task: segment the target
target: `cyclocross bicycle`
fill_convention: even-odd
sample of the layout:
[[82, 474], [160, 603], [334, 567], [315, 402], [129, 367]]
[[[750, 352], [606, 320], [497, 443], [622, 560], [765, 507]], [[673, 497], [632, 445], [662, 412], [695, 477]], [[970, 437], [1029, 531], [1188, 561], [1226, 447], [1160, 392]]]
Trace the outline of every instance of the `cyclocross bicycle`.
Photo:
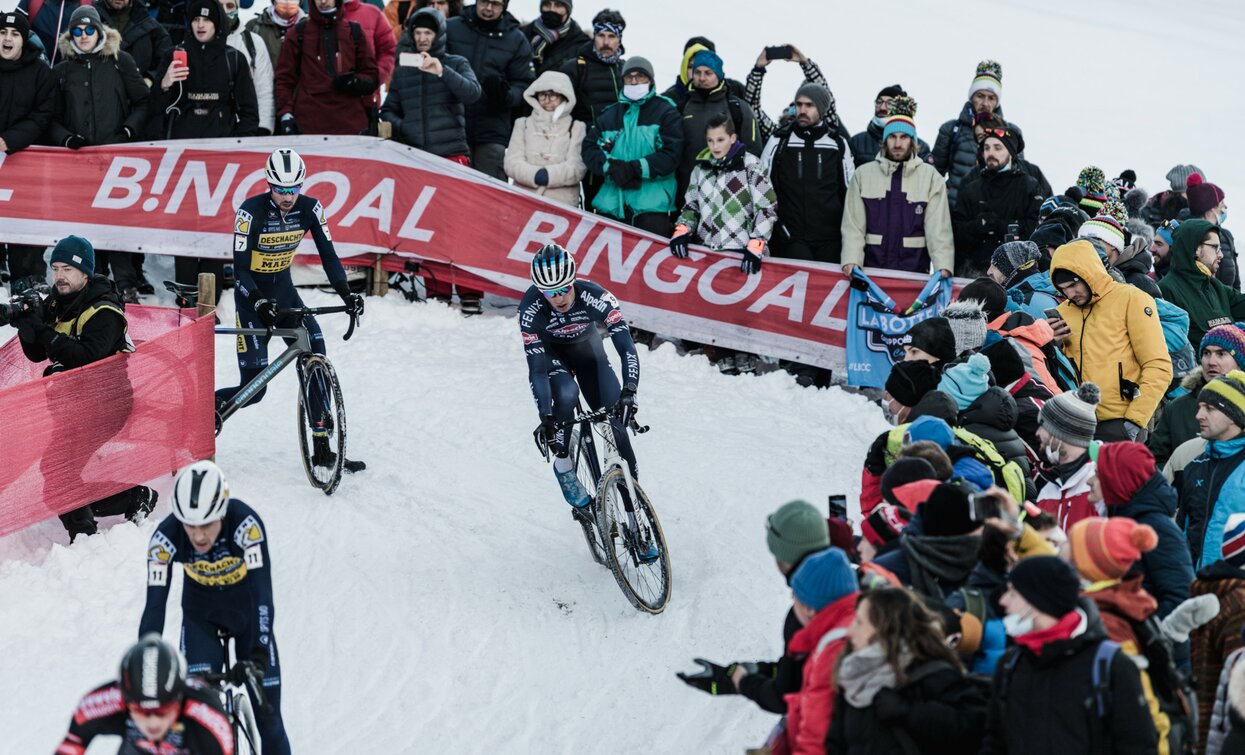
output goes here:
[[[669, 601], [672, 585], [668, 550], [660, 523], [648, 497], [629, 473], [618, 449], [611, 420], [618, 413], [612, 406], [578, 416], [557, 426], [570, 430], [569, 444], [578, 478], [585, 490], [594, 491], [591, 503], [583, 508], [573, 510], [573, 517], [580, 523], [593, 560], [611, 571], [622, 591], [635, 608], [653, 614], [661, 613]], [[624, 429], [639, 434], [649, 430], [631, 418]], [[657, 557], [648, 559], [640, 557], [651, 545], [657, 548]], [[548, 461], [549, 449], [545, 444], [541, 449]]]
[[[220, 638], [226, 652], [227, 661], [223, 672], [192, 675], [219, 691], [234, 735], [234, 755], [261, 755], [261, 743], [255, 716], [255, 707], [267, 713], [269, 706], [263, 693], [262, 682], [265, 674], [258, 664], [249, 660], [231, 662], [235, 659], [233, 638], [220, 632]], [[256, 704], [252, 708], [252, 697]]]

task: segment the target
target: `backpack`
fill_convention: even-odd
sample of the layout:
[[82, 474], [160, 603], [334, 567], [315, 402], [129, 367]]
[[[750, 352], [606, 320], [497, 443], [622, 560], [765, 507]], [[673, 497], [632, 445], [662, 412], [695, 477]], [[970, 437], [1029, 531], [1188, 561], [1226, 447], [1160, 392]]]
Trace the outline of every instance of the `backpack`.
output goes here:
[[[1112, 708], [1111, 689], [1111, 666], [1121, 649], [1120, 644], [1105, 638], [1097, 646], [1091, 669], [1091, 685], [1092, 693], [1091, 708], [1098, 720], [1102, 722], [1104, 729], [1108, 728], [1107, 717]], [[1011, 677], [1020, 659], [1022, 653], [1019, 647], [1014, 647], [1009, 655], [1005, 656], [1004, 663], [997, 688], [993, 694], [998, 699], [1001, 706], [1006, 706], [1007, 696]]]

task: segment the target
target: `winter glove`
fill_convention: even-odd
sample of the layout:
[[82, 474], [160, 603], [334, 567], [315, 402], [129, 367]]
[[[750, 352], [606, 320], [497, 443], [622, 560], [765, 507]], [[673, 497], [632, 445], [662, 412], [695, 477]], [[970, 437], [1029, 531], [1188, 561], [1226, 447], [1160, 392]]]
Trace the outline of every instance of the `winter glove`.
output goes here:
[[1142, 428], [1137, 424], [1127, 420], [1125, 420], [1123, 424], [1124, 429], [1131, 440], [1136, 441], [1138, 435]]
[[688, 257], [690, 241], [691, 237], [690, 230], [685, 224], [678, 224], [675, 229], [669, 245], [671, 252], [676, 258], [685, 259]]
[[540, 424], [533, 432], [533, 436], [538, 449], [544, 452], [555, 437], [557, 432], [556, 421], [554, 415], [542, 415]]
[[73, 134], [65, 139], [62, 146], [66, 147], [72, 150], [77, 150], [87, 145], [85, 138], [77, 134]]
[[257, 129], [256, 135], [263, 137], [272, 136], [272, 131], [262, 126]]
[[264, 299], [260, 298], [253, 301], [253, 307], [256, 314], [262, 324], [266, 327], [271, 327], [275, 326], [278, 318], [278, 312], [279, 308], [276, 301], [269, 299]]
[[285, 114], [280, 120], [278, 127], [279, 134], [283, 136], [296, 135], [301, 133], [292, 114]]
[[893, 689], [886, 688], [877, 692], [873, 701], [873, 710], [879, 722], [892, 726], [900, 725], [906, 718], [911, 704]]
[[41, 320], [27, 316], [22, 316], [13, 322], [14, 327], [17, 329], [19, 338], [23, 342], [32, 344], [40, 342], [40, 337], [39, 329], [42, 324]]
[[333, 78], [332, 85], [336, 90], [348, 94], [361, 97], [372, 94], [376, 88], [376, 83], [370, 79], [358, 77], [353, 74], [339, 74]]
[[1006, 231], [1006, 222], [1002, 219], [992, 212], [985, 212], [977, 219], [982, 237], [997, 237], [1001, 239], [1004, 235]]
[[614, 407], [619, 413], [624, 426], [628, 424], [631, 418], [637, 413], [638, 409], [636, 399], [636, 386], [629, 385], [622, 388], [619, 399]]
[[741, 271], [748, 274], [755, 274], [760, 272], [762, 263], [762, 259], [765, 249], [765, 241], [758, 239], [753, 239], [748, 242], [747, 248], [743, 250], [743, 260], [741, 264]]
[[133, 131], [127, 126], [123, 126], [121, 130], [114, 136], [114, 143], [123, 143], [132, 141], [134, 137]]
[[1206, 594], [1185, 600], [1160, 622], [1163, 634], [1176, 644], [1187, 641], [1191, 631], [1204, 625], [1216, 617], [1221, 609], [1218, 597], [1213, 594]]
[[502, 112], [509, 108], [508, 99], [509, 87], [505, 79], [500, 76], [492, 75], [483, 78], [481, 84], [489, 110], [493, 112]]
[[608, 175], [620, 189], [635, 189], [639, 188], [641, 177], [641, 171], [637, 161], [611, 161], [608, 171]]
[[849, 277], [849, 286], [854, 289], [864, 292], [868, 292], [869, 288], [868, 283], [863, 279], [853, 275]]
[[547, 169], [542, 167], [536, 173], [534, 177], [534, 183], [538, 186], [544, 187], [548, 186], [549, 180], [549, 175]]
[[690, 686], [704, 691], [712, 695], [733, 695], [739, 693], [731, 677], [736, 667], [736, 663], [726, 667], [721, 666], [700, 658], [695, 658], [694, 662], [702, 667], [701, 671], [689, 674], [678, 672], [676, 676]]

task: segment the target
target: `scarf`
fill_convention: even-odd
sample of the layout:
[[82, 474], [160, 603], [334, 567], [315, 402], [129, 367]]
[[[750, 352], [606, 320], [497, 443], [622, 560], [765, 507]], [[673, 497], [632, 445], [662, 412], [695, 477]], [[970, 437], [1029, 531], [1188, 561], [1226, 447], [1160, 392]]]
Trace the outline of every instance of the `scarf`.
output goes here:
[[1056, 624], [1045, 630], [1034, 631], [1014, 638], [1016, 643], [1025, 647], [1036, 656], [1040, 656], [1042, 650], [1045, 645], [1052, 642], [1069, 639], [1075, 635], [1085, 617], [1078, 608], [1063, 616]]
[[[882, 645], [875, 641], [862, 650], [852, 652], [844, 657], [835, 680], [843, 690], [846, 701], [854, 708], [861, 709], [871, 706], [877, 693], [884, 689], [894, 689], [898, 684], [895, 670], [887, 660]], [[906, 667], [911, 661], [911, 654], [905, 648], [900, 655], [900, 663]]]
[[941, 584], [960, 585], [968, 578], [977, 563], [981, 539], [976, 535], [937, 537], [914, 535], [905, 535], [899, 542], [906, 556], [910, 574], [910, 585], [920, 594], [941, 600], [944, 596]]
[[534, 59], [539, 61], [543, 59], [544, 52], [548, 46], [554, 44], [560, 38], [569, 32], [572, 22], [568, 13], [568, 18], [565, 24], [555, 29], [549, 29], [540, 18], [532, 22], [531, 27], [533, 34], [531, 41]]

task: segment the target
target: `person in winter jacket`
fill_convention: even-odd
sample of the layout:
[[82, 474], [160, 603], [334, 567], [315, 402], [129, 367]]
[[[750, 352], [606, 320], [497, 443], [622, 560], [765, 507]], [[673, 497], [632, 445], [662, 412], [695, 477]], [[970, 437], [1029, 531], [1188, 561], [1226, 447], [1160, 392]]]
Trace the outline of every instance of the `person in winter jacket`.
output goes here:
[[962, 483], [940, 483], [917, 509], [918, 526], [908, 527], [901, 536], [899, 548], [875, 559], [874, 563], [890, 571], [901, 583], [933, 601], [940, 602], [965, 584], [977, 563], [981, 541], [979, 532], [983, 524], [971, 520], [969, 503], [970, 487]]
[[685, 195], [691, 174], [706, 146], [705, 136], [709, 122], [717, 116], [724, 116], [731, 120], [738, 141], [751, 153], [760, 156], [762, 144], [753, 112], [748, 104], [728, 91], [723, 61], [713, 50], [701, 49], [691, 59], [693, 74], [686, 98], [679, 105], [683, 127], [683, 146], [676, 175], [678, 179], [677, 196]]
[[150, 10], [143, 0], [96, 0], [94, 4], [104, 23], [121, 32], [121, 49], [132, 57], [149, 86], [158, 81], [157, 69], [173, 46], [168, 31], [152, 17]]
[[957, 250], [957, 276], [975, 277], [985, 272], [990, 263], [992, 254], [1003, 242], [1017, 238], [1028, 238], [1037, 227], [1038, 212], [1043, 200], [1042, 192], [1037, 181], [1016, 159], [1023, 150], [1022, 137], [1010, 126], [1004, 129], [993, 129], [982, 140], [979, 151], [984, 168], [978, 179], [960, 185], [952, 210]]
[[1036, 320], [1046, 320], [1046, 311], [1058, 306], [1057, 292], [1050, 280], [1049, 273], [1040, 269], [1041, 251], [1036, 243], [1031, 240], [1017, 240], [1003, 242], [992, 253], [986, 274], [1007, 289], [1009, 304], [1008, 309], [1012, 311], [1024, 311]]
[[1044, 318], [1036, 320], [1024, 311], [1006, 312], [987, 324], [990, 331], [1022, 348], [1021, 355], [1025, 370], [1049, 392], [1053, 395], [1061, 394], [1064, 388], [1075, 384], [1074, 368], [1054, 343], [1054, 332], [1049, 322]]
[[1233, 370], [1208, 383], [1198, 395], [1198, 420], [1201, 437], [1207, 442], [1204, 451], [1184, 469], [1180, 482], [1180, 498], [1176, 521], [1184, 529], [1195, 568], [1199, 571], [1221, 559], [1215, 548], [1221, 542], [1226, 522], [1232, 514], [1245, 513], [1245, 469], [1241, 465], [1245, 455], [1245, 372]]
[[605, 179], [592, 204], [594, 211], [664, 237], [670, 234], [670, 214], [675, 208], [676, 170], [682, 147], [682, 130], [678, 112], [670, 101], [655, 94], [653, 83], [653, 68], [646, 58], [632, 57], [623, 68], [623, 86], [617, 105], [605, 111], [589, 129], [583, 143], [584, 163], [590, 172]]
[[687, 257], [689, 242], [694, 241], [715, 250], [739, 251], [743, 258], [743, 269], [750, 273], [759, 272], [776, 219], [776, 197], [773, 187], [758, 158], [747, 152], [744, 143], [737, 138], [734, 123], [728, 115], [719, 114], [712, 117], [706, 125], [707, 148], [702, 150], [684, 198], [683, 210], [678, 220], [670, 245], [676, 257]]
[[1169, 182], [1169, 190], [1157, 193], [1144, 205], [1140, 217], [1157, 230], [1164, 222], [1180, 218], [1182, 212], [1188, 209], [1187, 196], [1188, 179], [1193, 175], [1204, 176], [1200, 168], [1191, 164], [1177, 164], [1171, 168], [1165, 176]]
[[[345, 20], [359, 25], [371, 48], [381, 82], [391, 82], [396, 63], [396, 47], [397, 41], [393, 35], [392, 30], [380, 6], [364, 0], [343, 0], [341, 8]], [[378, 109], [380, 105], [378, 88], [375, 94], [374, 107]]]
[[451, 54], [460, 55], [468, 60], [483, 90], [483, 97], [466, 107], [467, 132], [474, 168], [485, 174], [504, 181], [504, 153], [511, 134], [511, 110], [523, 105], [523, 93], [535, 78], [531, 46], [515, 19], [506, 9], [506, 3], [499, 0], [485, 0], [464, 8], [460, 16], [450, 19], [447, 28], [447, 49]]
[[258, 124], [255, 135], [268, 136], [273, 133], [275, 126], [275, 104], [274, 83], [275, 73], [265, 47], [265, 42], [259, 34], [241, 28], [238, 6], [238, 0], [222, 0], [221, 4], [224, 11], [229, 31], [226, 41], [228, 46], [242, 54], [249, 68], [257, 102]]
[[516, 121], [505, 159], [506, 173], [516, 184], [552, 200], [577, 208], [580, 203], [580, 182], [586, 173], [582, 155], [582, 146], [586, 131], [585, 124], [574, 120], [571, 115], [576, 105], [574, 90], [568, 77], [557, 70], [543, 72], [524, 93], [524, 98], [532, 108], [532, 114]]
[[1095, 466], [1089, 451], [1094, 444], [1093, 439], [1097, 424], [1095, 409], [1099, 401], [1099, 390], [1093, 383], [1084, 383], [1074, 392], [1064, 393], [1045, 403], [1040, 410], [1037, 454], [1050, 466], [1040, 470], [1037, 481], [1039, 489], [1035, 503], [1044, 512], [1052, 516], [1065, 532], [1076, 522], [1087, 517], [1103, 514], [1089, 501], [1090, 479], [1095, 475]]
[[915, 124], [916, 102], [901, 96], [894, 100], [881, 135], [882, 148], [870, 163], [858, 163], [848, 186], [841, 229], [843, 244], [841, 260], [844, 273], [849, 275], [856, 266], [921, 273], [939, 269], [945, 277], [950, 276], [955, 263], [955, 247], [945, 183], [937, 171], [919, 158]]
[[834, 674], [837, 691], [832, 722], [826, 741], [826, 755], [880, 755], [919, 752], [977, 752], [985, 723], [987, 700], [983, 691], [967, 679], [957, 654], [948, 646], [938, 618], [914, 594], [899, 588], [880, 588], [859, 595], [854, 619], [848, 631], [849, 647], [840, 655]]
[[412, 147], [465, 164], [469, 163], [470, 149], [467, 142], [465, 108], [481, 96], [482, 90], [468, 61], [463, 57], [446, 53], [446, 21], [436, 9], [421, 8], [408, 17], [404, 43], [409, 42], [412, 51], [424, 55], [422, 67], [401, 66], [397, 68], [381, 113], [381, 118], [393, 125], [394, 138]]
[[[678, 109], [682, 110], [695, 85], [694, 80], [694, 57], [703, 51], [717, 52], [716, 44], [711, 40], [702, 36], [695, 36], [686, 41], [679, 65], [679, 74], [673, 84], [660, 94], [673, 102]], [[745, 96], [745, 85], [734, 79], [721, 77], [729, 95], [742, 100]]]
[[[978, 64], [975, 77], [970, 87], [968, 99], [957, 118], [941, 124], [932, 154], [933, 166], [947, 178], [949, 203], [953, 208], [957, 206], [959, 192], [964, 178], [978, 165], [978, 146], [974, 137], [973, 128], [978, 117], [1002, 116], [1001, 97], [1001, 67], [996, 61], [986, 60]], [[1009, 127], [1014, 134], [1021, 135], [1021, 129], [1012, 122]]]
[[279, 61], [281, 46], [289, 29], [307, 17], [296, 0], [272, 0], [272, 4], [246, 22], [244, 30], [256, 34], [263, 42], [272, 70], [276, 71]]
[[371, 98], [379, 83], [379, 71], [369, 43], [360, 25], [347, 21], [341, 12], [341, 0], [314, 0], [310, 7], [309, 16], [290, 27], [282, 44], [275, 80], [278, 130], [281, 135], [305, 134], [361, 134], [370, 130]]
[[[596, 124], [600, 114], [618, 102], [622, 91], [624, 52], [622, 37], [626, 24], [621, 14], [617, 10], [604, 9], [593, 18], [593, 35], [591, 41], [581, 47], [577, 56], [564, 62], [558, 70], [569, 77], [573, 85], [576, 104], [572, 111], [573, 118], [590, 126]], [[603, 183], [603, 177], [589, 171], [583, 179], [583, 207], [590, 208]]]
[[944, 371], [938, 389], [954, 398], [960, 411], [956, 425], [991, 442], [1004, 458], [1018, 465], [1026, 478], [1031, 477], [1028, 447], [1016, 431], [1018, 413], [1015, 401], [1007, 389], [992, 384], [991, 361], [987, 356], [978, 353], [971, 355], [967, 361], [953, 366]]
[[1162, 298], [1162, 294], [1153, 275], [1153, 256], [1150, 250], [1153, 245], [1153, 232], [1142, 221], [1131, 217], [1126, 224], [1125, 230], [1131, 235], [1131, 240], [1120, 252], [1113, 263], [1115, 268], [1123, 275], [1126, 282], [1144, 291], [1156, 299]]
[[1022, 355], [1028, 353], [1023, 346], [1005, 337], [985, 347], [980, 353], [990, 361], [990, 370], [996, 384], [1010, 395], [1015, 405], [1015, 431], [1027, 449], [1035, 454], [1040, 447], [1037, 437], [1041, 407], [1055, 395], [1027, 370]]
[[[883, 152], [885, 137], [883, 133], [888, 119], [891, 114], [891, 103], [899, 97], [908, 97], [907, 93], [898, 83], [880, 89], [874, 103], [875, 113], [865, 130], [852, 136], [849, 143], [857, 169], [871, 162]], [[917, 138], [916, 157], [922, 162], [928, 163], [932, 161], [931, 148], [924, 140]]]
[[576, 58], [584, 45], [590, 41], [589, 36], [572, 17], [573, 0], [543, 0], [540, 4], [540, 16], [521, 29], [532, 47], [534, 71], [538, 77], [547, 71], [558, 71], [563, 64]]
[[1089, 381], [1103, 387], [1098, 413], [1097, 438], [1104, 440], [1145, 440], [1145, 432], [1172, 379], [1172, 365], [1154, 299], [1139, 289], [1118, 283], [1111, 278], [1089, 241], [1079, 240], [1058, 248], [1052, 260], [1051, 279], [1067, 300], [1057, 307], [1061, 318], [1050, 321], [1063, 352], [1075, 366], [1078, 382]]
[[[1157, 748], [1157, 735], [1144, 698], [1138, 667], [1116, 651], [1107, 658], [1106, 669], [1093, 670], [1107, 634], [1092, 607], [1079, 604], [1080, 581], [1072, 567], [1055, 556], [1043, 556], [1023, 560], [1009, 573], [1009, 588], [1001, 600], [1007, 629], [1015, 642], [996, 669], [981, 755], [1022, 755], [1057, 752], [1110, 753], [1117, 755], [1153, 755]], [[1093, 687], [1098, 678], [1109, 701], [1101, 715], [1086, 706], [1100, 692]], [[1033, 708], [1036, 700], [1042, 700], [1040, 713]]]
[[795, 97], [796, 117], [771, 136], [762, 155], [762, 161], [774, 184], [779, 203], [777, 227], [771, 243], [775, 257], [840, 263], [842, 248], [842, 221], [847, 192], [854, 170], [846, 140], [840, 133], [833, 99], [828, 89], [817, 84], [804, 84]]
[[1238, 655], [1242, 644], [1242, 631], [1245, 626], [1245, 514], [1234, 514], [1226, 521], [1221, 549], [1222, 559], [1199, 571], [1190, 591], [1193, 596], [1216, 595], [1220, 608], [1218, 615], [1209, 622], [1193, 630], [1190, 635], [1193, 672], [1197, 682], [1199, 713], [1199, 742], [1209, 742], [1208, 730], [1221, 727], [1212, 727], [1212, 708], [1217, 699], [1216, 680], [1220, 678], [1220, 669], [1226, 670], [1234, 664], [1230, 656]]
[[[765, 111], [762, 105], [762, 91], [764, 78], [771, 62], [763, 48], [748, 76], [746, 82], [743, 99], [753, 111], [762, 143], [767, 142], [774, 132], [795, 116], [795, 107], [793, 102], [784, 110], [779, 122], [775, 122]], [[811, 83], [820, 85], [830, 91], [829, 85], [819, 66], [794, 46], [789, 45], [793, 51], [790, 60], [799, 64], [804, 77], [803, 83]], [[834, 115], [835, 131], [845, 135], [845, 130]]]
[[403, 36], [403, 30], [411, 14], [420, 9], [428, 7], [438, 10], [445, 19], [461, 16], [462, 6], [461, 0], [392, 0], [384, 5], [384, 14], [392, 29], [395, 38], [400, 46]]
[[1200, 430], [1196, 417], [1198, 406], [1198, 395], [1208, 382], [1232, 370], [1245, 370], [1245, 324], [1235, 323], [1212, 327], [1202, 339], [1200, 349], [1200, 367], [1186, 376], [1180, 386], [1187, 392], [1167, 403], [1147, 443], [1159, 465], [1165, 465], [1177, 446], [1199, 435]]
[[1226, 229], [1222, 227], [1227, 218], [1227, 206], [1224, 192], [1219, 186], [1205, 181], [1199, 176], [1190, 176], [1188, 188], [1188, 206], [1191, 219], [1200, 219], [1211, 223], [1217, 227], [1220, 240], [1220, 251], [1222, 255], [1218, 266], [1213, 270], [1217, 279], [1233, 290], [1240, 290], [1240, 273], [1233, 235]]
[[853, 620], [858, 589], [855, 576], [847, 556], [839, 548], [828, 548], [806, 558], [791, 580], [794, 613], [802, 628], [790, 639], [789, 648], [790, 653], [805, 657], [800, 691], [787, 694], [787, 725], [780, 746], [793, 755], [821, 755], [826, 752], [825, 742], [834, 712], [836, 660], [847, 644], [847, 631]]
[[[25, 13], [19, 10], [0, 11], [0, 152], [14, 154], [36, 143], [48, 128], [54, 115], [57, 93], [55, 76], [40, 52], [30, 41], [30, 26]], [[12, 292], [16, 294], [46, 279], [46, 266], [43, 260], [43, 248], [16, 244], [0, 244], [0, 253], [7, 253]]]
[[1221, 240], [1218, 226], [1204, 220], [1189, 220], [1182, 223], [1173, 235], [1169, 271], [1158, 283], [1167, 300], [1188, 312], [1190, 318], [1189, 343], [1199, 343], [1206, 331], [1215, 326], [1245, 319], [1245, 294], [1228, 286], [1213, 276], [1222, 257]]
[[153, 90], [152, 105], [165, 114], [165, 136], [172, 139], [239, 137], [256, 135], [259, 125], [256, 93], [246, 56], [226, 43], [230, 27], [218, 0], [190, 0], [187, 6], [188, 30], [185, 38], [186, 66], [175, 65], [171, 50], [157, 71], [158, 86]]
[[[37, 37], [50, 65], [54, 66], [65, 58], [65, 54], [59, 45], [60, 38], [70, 28], [72, 15], [82, 3], [73, 1], [61, 2], [42, 0], [19, 0], [16, 9], [22, 11], [29, 21], [32, 34]], [[35, 8], [35, 13], [31, 13], [31, 8]]]
[[[899, 547], [900, 536], [912, 519], [912, 512], [904, 506], [885, 503], [874, 508], [861, 522], [861, 540], [858, 546], [862, 563], [869, 563]], [[904, 459], [908, 462], [923, 464], [932, 481], [934, 474], [933, 467], [923, 459]], [[908, 483], [891, 490], [891, 494], [905, 495]]]
[[1239, 752], [1245, 750], [1245, 664], [1237, 663], [1231, 673], [1227, 688], [1226, 698], [1227, 702], [1228, 731], [1222, 742], [1221, 752], [1225, 754]]

